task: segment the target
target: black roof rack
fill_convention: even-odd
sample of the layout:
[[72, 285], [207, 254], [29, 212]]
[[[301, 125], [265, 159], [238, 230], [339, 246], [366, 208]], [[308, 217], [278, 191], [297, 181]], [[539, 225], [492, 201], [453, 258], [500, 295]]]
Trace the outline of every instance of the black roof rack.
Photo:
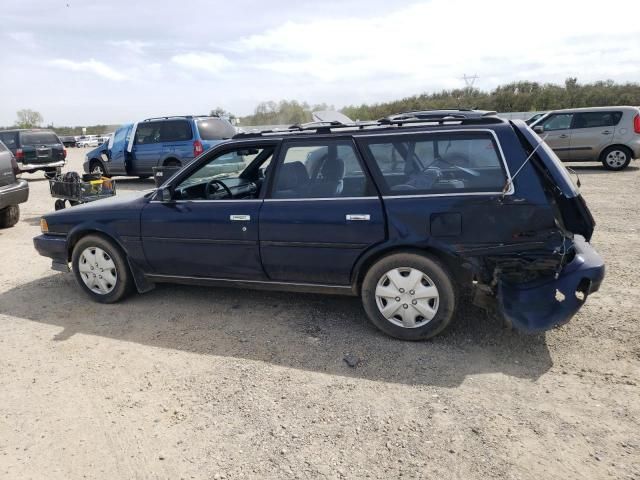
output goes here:
[[150, 121], [161, 120], [165, 120], [179, 118], [203, 118], [208, 117], [221, 118], [220, 115], [215, 114], [211, 114], [209, 115], [176, 115], [157, 117], [153, 117], [144, 119], [143, 122]]
[[503, 123], [504, 121], [496, 116], [496, 112], [491, 111], [471, 110], [430, 110], [405, 112], [392, 115], [378, 120], [346, 123], [336, 121], [326, 122], [314, 122], [292, 125], [286, 128], [255, 131], [238, 133], [233, 138], [238, 139], [265, 136], [290, 135], [305, 133], [317, 133], [321, 134], [336, 133], [346, 130], [359, 130], [381, 128], [419, 126], [416, 124], [436, 124], [441, 125], [454, 123], [466, 125], [471, 124], [490, 124]]

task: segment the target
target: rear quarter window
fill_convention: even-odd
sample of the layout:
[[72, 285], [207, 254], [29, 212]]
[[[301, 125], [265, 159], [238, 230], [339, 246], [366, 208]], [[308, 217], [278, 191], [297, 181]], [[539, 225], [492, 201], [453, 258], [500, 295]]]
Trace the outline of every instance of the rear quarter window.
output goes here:
[[376, 138], [372, 137], [365, 140], [365, 151], [372, 164], [375, 176], [384, 195], [397, 196], [423, 194], [497, 193], [502, 191], [507, 181], [507, 176], [503, 160], [494, 137], [488, 133], [462, 132], [456, 133], [433, 133]]
[[576, 113], [574, 116], [573, 127], [574, 129], [583, 128], [593, 128], [611, 126], [617, 125], [622, 117], [622, 112], [618, 111], [612, 111], [610, 112], [592, 112]]
[[2, 141], [8, 148], [12, 149], [16, 149], [17, 147], [18, 137], [18, 133], [16, 132], [0, 132], [0, 141]]
[[204, 119], [200, 119], [195, 122], [199, 133], [202, 140], [219, 140], [231, 138], [235, 135], [235, 128], [227, 121], [223, 119], [213, 118], [208, 118]]

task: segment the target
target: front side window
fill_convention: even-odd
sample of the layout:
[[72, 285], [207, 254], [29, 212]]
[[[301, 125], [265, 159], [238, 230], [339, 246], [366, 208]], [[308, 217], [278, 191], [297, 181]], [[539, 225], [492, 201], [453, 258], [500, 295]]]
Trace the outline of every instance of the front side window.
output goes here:
[[586, 112], [575, 114], [573, 129], [586, 128], [592, 128], [614, 126], [618, 124], [622, 116], [622, 112]]
[[[265, 178], [265, 170], [272, 157], [274, 147], [242, 147], [217, 155], [205, 162], [175, 187], [175, 198], [182, 200], [251, 199], [259, 197]], [[255, 168], [247, 169], [250, 165]]]
[[552, 115], [544, 121], [543, 126], [544, 131], [549, 131], [569, 129], [571, 124], [572, 114], [555, 114], [557, 115]]
[[434, 133], [429, 134], [374, 138], [364, 140], [365, 148], [378, 171], [378, 175], [384, 195], [400, 195], [499, 192], [503, 189], [507, 179], [505, 168], [495, 140], [489, 133]]
[[146, 122], [138, 124], [136, 131], [135, 138], [135, 144], [145, 145], [148, 144], [158, 143], [160, 139], [161, 122]]
[[273, 188], [272, 198], [283, 199], [363, 197], [372, 194], [367, 177], [352, 143], [348, 140], [342, 141], [327, 140], [318, 143], [292, 144], [283, 147], [282, 161], [278, 166]]

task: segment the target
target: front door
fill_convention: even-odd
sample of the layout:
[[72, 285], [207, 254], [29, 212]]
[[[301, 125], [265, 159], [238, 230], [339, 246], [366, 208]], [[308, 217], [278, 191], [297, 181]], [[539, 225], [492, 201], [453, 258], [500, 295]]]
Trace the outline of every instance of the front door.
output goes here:
[[127, 175], [127, 158], [129, 155], [127, 148], [133, 126], [132, 123], [119, 128], [110, 139], [107, 148], [107, 155], [109, 162], [107, 167], [108, 171], [111, 175]]
[[571, 160], [577, 160], [592, 161], [597, 160], [600, 153], [605, 147], [612, 144], [614, 135], [615, 126], [620, 120], [623, 112], [605, 111], [596, 111], [592, 112], [574, 113], [571, 135]]
[[352, 140], [306, 140], [284, 141], [275, 170], [275, 176], [271, 191], [262, 207], [260, 214], [260, 250], [264, 269], [270, 280], [277, 281], [337, 285], [349, 285], [353, 266], [361, 254], [368, 248], [385, 240], [385, 222], [381, 201], [364, 168]]
[[571, 151], [570, 143], [571, 141], [571, 124], [573, 114], [558, 113], [550, 115], [542, 124], [543, 131], [540, 135], [545, 141], [554, 151], [561, 160], [571, 160], [570, 150]]
[[[256, 147], [249, 151], [245, 145], [242, 150], [227, 149], [201, 161], [175, 180], [173, 202], [152, 201], [143, 209], [141, 221], [141, 234], [145, 255], [155, 274], [171, 276], [251, 280], [265, 279], [260, 260], [258, 240], [258, 220], [262, 202], [259, 198], [259, 186], [252, 190], [248, 184], [237, 176], [237, 171], [258, 157], [266, 161], [271, 154], [273, 147]], [[236, 167], [235, 175], [227, 167], [229, 156], [243, 156], [243, 162], [234, 162]], [[241, 198], [229, 198], [226, 194], [218, 195], [226, 190], [215, 179], [220, 179], [234, 195], [239, 194]]]

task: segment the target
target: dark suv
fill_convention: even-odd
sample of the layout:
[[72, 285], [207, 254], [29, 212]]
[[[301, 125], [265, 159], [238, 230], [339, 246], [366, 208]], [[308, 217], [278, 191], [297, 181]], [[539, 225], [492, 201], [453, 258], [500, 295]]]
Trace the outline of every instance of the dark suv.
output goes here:
[[0, 131], [0, 139], [12, 152], [18, 164], [20, 171], [31, 173], [40, 170], [44, 171], [47, 178], [51, 178], [57, 174], [65, 164], [67, 152], [63, 144], [57, 135], [53, 131], [44, 129], [17, 129]]
[[604, 263], [589, 243], [595, 224], [586, 204], [552, 150], [522, 121], [508, 121], [480, 112], [427, 112], [404, 113], [372, 122], [352, 124], [320, 123], [296, 126], [286, 130], [235, 135], [234, 139], [215, 146], [153, 191], [136, 196], [99, 201], [43, 216], [42, 234], [34, 239], [36, 250], [53, 259], [53, 268], [66, 271], [70, 262], [79, 286], [97, 302], [116, 302], [135, 289], [142, 293], [162, 282], [336, 293], [360, 296], [369, 319], [387, 334], [406, 340], [426, 339], [440, 333], [451, 321], [467, 290], [479, 304], [496, 307], [512, 325], [526, 331], [545, 330], [570, 320], [589, 294], [598, 290], [604, 275]]
[[236, 135], [235, 129], [225, 118], [208, 116], [176, 116], [172, 117], [151, 118], [134, 124], [126, 124], [120, 127], [108, 141], [85, 155], [84, 172], [109, 176], [126, 175], [145, 177], [153, 175], [153, 167], [179, 167], [188, 164], [196, 157], [213, 146]]

